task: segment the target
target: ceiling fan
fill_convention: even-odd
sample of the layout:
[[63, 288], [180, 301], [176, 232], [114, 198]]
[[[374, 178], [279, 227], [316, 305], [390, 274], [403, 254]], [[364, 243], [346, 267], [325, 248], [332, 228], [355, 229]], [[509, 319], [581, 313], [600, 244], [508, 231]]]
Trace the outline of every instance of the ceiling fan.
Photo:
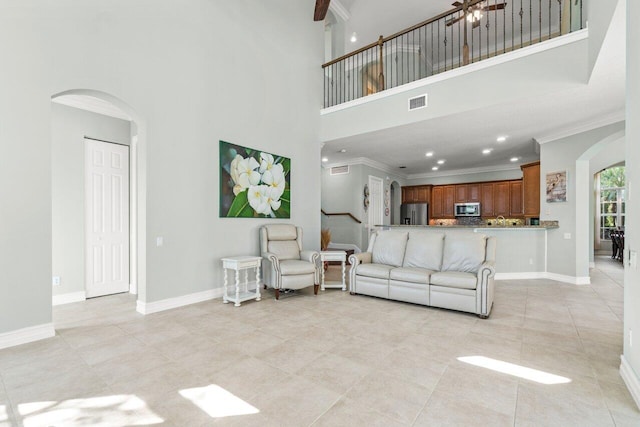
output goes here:
[[314, 21], [320, 21], [324, 20], [329, 7], [330, 1], [331, 0], [316, 0], [314, 15]]
[[472, 23], [472, 28], [477, 28], [480, 24], [480, 20], [483, 16], [482, 12], [487, 11], [495, 11], [504, 9], [507, 4], [506, 2], [489, 5], [485, 5], [486, 2], [479, 2], [472, 6], [468, 6], [468, 0], [465, 0], [464, 3], [457, 1], [451, 4], [456, 7], [462, 7], [464, 13], [457, 18], [453, 18], [447, 21], [445, 25], [450, 26], [465, 18]]

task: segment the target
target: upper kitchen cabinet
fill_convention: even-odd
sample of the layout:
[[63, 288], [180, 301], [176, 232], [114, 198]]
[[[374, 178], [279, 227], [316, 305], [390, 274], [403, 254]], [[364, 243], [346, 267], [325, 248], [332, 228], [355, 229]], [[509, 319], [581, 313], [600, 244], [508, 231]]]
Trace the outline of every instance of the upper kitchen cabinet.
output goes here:
[[529, 218], [532, 217], [538, 218], [540, 214], [540, 161], [522, 165], [521, 167], [523, 174], [523, 208], [524, 216]]
[[459, 184], [455, 186], [455, 203], [463, 203], [467, 202], [467, 195], [468, 185], [466, 184]]
[[494, 183], [490, 182], [480, 184], [481, 200], [481, 215], [490, 217], [494, 216]]
[[443, 205], [443, 195], [444, 191], [442, 186], [434, 186], [431, 192], [430, 216], [434, 218], [441, 218], [444, 216]]
[[456, 186], [452, 185], [444, 185], [443, 188], [443, 218], [454, 218], [454, 206], [455, 194]]
[[509, 216], [511, 211], [510, 196], [510, 192], [511, 190], [509, 181], [503, 181], [494, 183], [494, 213], [496, 216], [500, 215], [505, 216]]
[[519, 217], [523, 216], [523, 185], [522, 180], [516, 180], [510, 182], [510, 217]]
[[402, 187], [402, 203], [429, 203], [431, 196], [431, 185], [418, 185], [416, 186], [406, 186]]

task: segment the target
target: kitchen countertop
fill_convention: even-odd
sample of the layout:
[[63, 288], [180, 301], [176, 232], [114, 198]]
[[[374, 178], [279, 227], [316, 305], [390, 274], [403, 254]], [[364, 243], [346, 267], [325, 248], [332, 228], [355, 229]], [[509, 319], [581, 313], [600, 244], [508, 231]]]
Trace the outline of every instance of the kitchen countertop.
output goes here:
[[482, 229], [517, 230], [522, 229], [526, 230], [535, 229], [543, 229], [541, 230], [555, 229], [559, 228], [558, 224], [536, 225], [488, 225], [484, 224], [472, 225], [405, 225], [376, 225], [376, 227], [401, 228], [401, 227], [414, 228], [441, 228], [474, 229]]

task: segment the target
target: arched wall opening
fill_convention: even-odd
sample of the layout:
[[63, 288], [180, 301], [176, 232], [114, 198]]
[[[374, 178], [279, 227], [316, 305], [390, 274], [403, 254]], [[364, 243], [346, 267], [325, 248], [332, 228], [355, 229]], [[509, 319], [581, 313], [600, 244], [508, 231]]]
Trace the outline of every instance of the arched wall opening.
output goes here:
[[392, 181], [390, 186], [391, 188], [391, 208], [390, 225], [396, 225], [400, 224], [400, 209], [402, 194], [401, 188], [400, 184], [396, 181]]
[[[129, 292], [137, 295], [138, 302], [146, 300], [146, 185], [146, 152], [147, 134], [145, 121], [129, 104], [110, 94], [100, 91], [88, 89], [73, 89], [53, 94], [50, 99], [57, 104], [64, 104], [65, 99], [87, 100], [96, 99], [123, 113], [120, 118], [126, 118], [130, 121], [128, 138], [129, 154], [129, 283]], [[62, 295], [57, 299], [54, 295], [54, 304], [81, 300], [84, 292], [75, 292], [74, 295]], [[52, 151], [53, 158], [65, 156], [65, 152], [56, 152], [62, 150], [53, 146]], [[77, 107], [100, 114], [107, 114], [94, 109]], [[55, 241], [52, 247], [52, 259], [57, 255], [54, 251], [57, 246]], [[97, 139], [96, 135], [84, 134], [84, 138]], [[83, 209], [82, 215], [84, 219], [84, 208], [76, 203], [75, 209]], [[88, 255], [83, 244], [82, 251], [85, 257]], [[52, 170], [52, 180], [56, 179], [55, 170]], [[84, 170], [84, 164], [73, 167]], [[56, 202], [52, 200], [52, 211]], [[54, 130], [54, 123], [52, 123], [52, 137]], [[105, 140], [105, 142], [118, 142]]]
[[576, 256], [576, 277], [588, 277], [590, 267], [594, 261], [595, 209], [594, 182], [594, 174], [605, 167], [624, 161], [625, 155], [624, 145], [625, 141], [625, 131], [619, 131], [612, 134], [593, 145], [582, 154], [576, 161], [576, 236], [575, 240]]

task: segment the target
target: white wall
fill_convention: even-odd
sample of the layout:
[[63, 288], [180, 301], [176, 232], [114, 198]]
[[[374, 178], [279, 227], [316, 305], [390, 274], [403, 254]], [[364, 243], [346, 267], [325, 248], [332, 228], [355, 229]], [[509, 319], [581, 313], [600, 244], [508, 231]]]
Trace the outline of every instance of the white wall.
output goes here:
[[51, 129], [52, 157], [52, 275], [61, 277], [61, 285], [53, 287], [53, 295], [85, 291], [85, 270], [84, 253], [85, 249], [84, 214], [85, 205], [84, 180], [84, 160], [85, 136], [105, 141], [128, 145], [130, 141], [130, 122], [58, 104], [52, 102]]
[[[219, 166], [218, 139], [283, 155], [292, 158], [292, 222], [304, 227], [306, 247], [319, 248], [320, 220], [320, 178], [319, 114], [322, 92], [322, 23], [312, 23], [313, 3], [290, 0], [214, 2], [199, 0], [178, 3], [168, 0], [114, 0], [109, 2], [5, 0], [0, 8], [0, 46], [6, 67], [0, 67], [0, 142], [3, 150], [0, 185], [1, 204], [0, 268], [4, 276], [0, 301], [0, 332], [51, 322], [51, 237], [52, 229], [50, 96], [76, 87], [104, 91], [127, 103], [144, 121], [146, 136], [139, 151], [140, 182], [147, 189], [141, 196], [141, 236], [145, 236], [146, 258], [140, 260], [147, 286], [138, 295], [146, 303], [222, 287], [220, 260], [223, 256], [258, 253], [258, 227], [269, 220], [218, 219]], [[156, 236], [164, 236], [164, 247], [155, 247]]]
[[[331, 229], [332, 235], [332, 242], [355, 244], [362, 250], [366, 250], [368, 243], [368, 231], [367, 226], [368, 214], [363, 205], [363, 193], [364, 187], [368, 182], [369, 176], [374, 176], [383, 180], [383, 190], [390, 190], [391, 182], [396, 181], [402, 184], [404, 180], [400, 177], [364, 164], [350, 165], [350, 173], [343, 175], [330, 175], [330, 168], [322, 168], [322, 209], [327, 213], [344, 212], [350, 212], [363, 223], [359, 224], [345, 216], [333, 217], [322, 216], [322, 227]], [[383, 218], [385, 226], [390, 224], [390, 215]]]
[[510, 180], [521, 179], [523, 175], [522, 170], [518, 167], [508, 170], [484, 172], [463, 173], [452, 175], [437, 176], [418, 178], [411, 178], [407, 180], [407, 185], [419, 185], [423, 184], [442, 185], [465, 183], [491, 181]]
[[[628, 195], [626, 206], [625, 249], [637, 252], [639, 248], [640, 231], [640, 181], [638, 168], [640, 168], [640, 151], [637, 146], [640, 139], [640, 83], [637, 77], [640, 73], [640, 53], [637, 48], [640, 43], [640, 27], [636, 24], [640, 18], [640, 2], [627, 0], [626, 5], [627, 9], [627, 81], [626, 128], [626, 175]], [[640, 405], [639, 387], [640, 383], [640, 347], [637, 340], [638, 332], [640, 328], [640, 273], [637, 268], [631, 268], [626, 264], [625, 269], [624, 292], [624, 359], [631, 367], [630, 377], [632, 389], [636, 403]], [[630, 330], [636, 333], [635, 345], [630, 340]]]
[[[541, 193], [540, 220], [559, 220], [559, 229], [549, 231], [548, 240], [548, 271], [555, 274], [587, 280], [588, 274], [588, 266], [589, 258], [588, 254], [590, 230], [592, 226], [589, 214], [585, 214], [580, 221], [576, 221], [577, 213], [576, 206], [577, 200], [586, 198], [585, 209], [589, 209], [588, 201], [592, 199], [593, 185], [589, 183], [589, 162], [586, 158], [586, 171], [580, 171], [587, 177], [577, 181], [577, 171], [578, 159], [594, 145], [624, 129], [624, 122], [619, 122], [607, 126], [565, 137], [541, 145], [540, 155], [541, 165]], [[545, 190], [546, 186], [546, 173], [567, 171], [568, 182], [567, 197], [567, 202], [559, 203], [547, 203]], [[578, 255], [578, 247], [584, 250], [584, 257]], [[565, 234], [569, 234], [569, 239], [565, 239]]]

